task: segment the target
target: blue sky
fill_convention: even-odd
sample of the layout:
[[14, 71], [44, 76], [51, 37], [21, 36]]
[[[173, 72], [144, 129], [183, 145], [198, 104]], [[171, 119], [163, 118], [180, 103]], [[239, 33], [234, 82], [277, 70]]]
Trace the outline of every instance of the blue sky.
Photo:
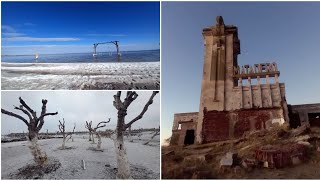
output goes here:
[[173, 114], [180, 112], [191, 112], [198, 111], [200, 100], [200, 93], [204, 52], [202, 29], [206, 27], [214, 25], [216, 16], [221, 15], [223, 16], [225, 24], [236, 25], [238, 28], [241, 45], [241, 53], [238, 57], [238, 61], [240, 65], [249, 64], [253, 64], [276, 61], [281, 72], [280, 81], [285, 83], [286, 87], [286, 97], [289, 104], [320, 103], [320, 45], [319, 47], [320, 37], [319, 33], [320, 25], [320, 2], [163, 2], [162, 5], [161, 55], [162, 71], [161, 87], [162, 99], [162, 129], [161, 133], [162, 139], [167, 138], [171, 135], [171, 130], [173, 119]]
[[2, 6], [2, 12], [1, 17], [2, 24], [1, 29], [2, 41], [2, 54], [32, 54], [37, 50], [43, 53], [76, 52], [92, 52], [92, 43], [116, 40], [120, 40], [120, 48], [123, 50], [138, 50], [159, 49], [160, 35], [160, 2], [1, 2]]

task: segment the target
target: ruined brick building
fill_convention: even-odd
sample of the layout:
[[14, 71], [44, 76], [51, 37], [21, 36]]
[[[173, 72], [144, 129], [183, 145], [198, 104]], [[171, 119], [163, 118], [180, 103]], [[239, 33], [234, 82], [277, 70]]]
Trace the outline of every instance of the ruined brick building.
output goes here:
[[286, 121], [288, 122], [292, 119], [292, 125], [297, 127], [303, 123], [310, 124], [309, 117], [313, 120], [313, 124], [320, 126], [320, 104], [288, 106], [285, 97], [285, 84], [279, 82], [280, 72], [275, 62], [239, 66], [237, 57], [240, 52], [240, 41], [238, 37], [238, 30], [236, 26], [230, 25], [225, 25], [222, 16], [216, 17], [216, 25], [203, 29], [205, 52], [199, 112], [181, 113], [174, 114], [174, 120], [170, 145], [184, 145], [196, 143], [200, 144], [224, 140], [240, 137], [245, 133], [243, 132], [269, 128], [276, 124], [282, 124]]

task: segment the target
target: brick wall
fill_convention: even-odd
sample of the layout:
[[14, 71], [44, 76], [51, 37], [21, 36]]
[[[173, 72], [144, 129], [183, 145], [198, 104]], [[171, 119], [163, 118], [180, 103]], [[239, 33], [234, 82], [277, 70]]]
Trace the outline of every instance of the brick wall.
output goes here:
[[207, 143], [212, 141], [216, 141], [225, 140], [229, 138], [229, 123], [228, 112], [224, 111], [209, 111], [205, 113], [204, 114], [203, 125], [203, 129], [204, 143]]
[[204, 143], [214, 142], [215, 141], [227, 140], [233, 137], [238, 138], [242, 136], [244, 132], [249, 131], [264, 129], [270, 125], [272, 120], [276, 119], [283, 118], [281, 108], [263, 108], [259, 109], [245, 109], [234, 111], [208, 111], [204, 113], [203, 126], [202, 130]]

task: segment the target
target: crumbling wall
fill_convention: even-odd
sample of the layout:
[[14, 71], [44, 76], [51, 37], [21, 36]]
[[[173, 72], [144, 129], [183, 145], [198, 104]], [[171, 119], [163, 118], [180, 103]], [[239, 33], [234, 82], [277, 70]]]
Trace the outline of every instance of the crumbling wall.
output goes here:
[[[195, 130], [196, 133], [197, 124], [198, 112], [191, 112], [189, 113], [180, 113], [174, 114], [174, 119], [172, 132], [172, 136], [170, 141], [170, 145], [182, 145], [184, 144], [184, 140], [186, 133], [187, 130]], [[179, 123], [180, 125], [180, 130], [179, 127]]]
[[198, 112], [190, 112], [188, 113], [178, 113], [174, 114], [173, 128], [171, 129], [176, 130], [178, 130], [179, 126], [180, 123], [184, 122], [191, 121], [191, 120], [196, 122], [198, 118]]
[[[289, 109], [290, 109], [289, 113], [290, 119], [290, 125], [294, 127], [298, 125], [305, 125], [309, 126], [311, 125], [310, 123], [309, 114], [318, 113], [320, 113], [320, 103], [315, 103], [317, 104], [308, 104], [292, 105], [288, 105]], [[312, 122], [316, 124], [315, 125], [316, 127], [319, 122]]]
[[180, 136], [180, 131], [176, 130], [174, 130], [173, 132], [172, 130], [172, 135], [170, 141], [170, 145], [178, 145]]
[[203, 137], [204, 143], [215, 141], [225, 140], [229, 138], [229, 123], [228, 112], [224, 111], [209, 111], [205, 113], [204, 112], [203, 127], [202, 131], [203, 133]]
[[193, 122], [185, 122], [181, 124], [181, 129], [179, 133], [179, 136], [178, 145], [184, 145], [185, 138], [187, 130], [192, 130], [196, 131], [197, 122], [191, 121]]
[[283, 112], [281, 108], [261, 108], [259, 109], [245, 109], [234, 111], [208, 111], [204, 113], [204, 117], [203, 122], [204, 122], [202, 132], [203, 130], [203, 137], [204, 143], [214, 142], [216, 141], [227, 140], [233, 138], [238, 138], [242, 136], [246, 131], [251, 131], [263, 129], [270, 128], [277, 123], [284, 123]]
[[263, 146], [256, 150], [255, 151], [255, 157], [258, 161], [263, 162], [268, 162], [266, 167], [269, 168], [285, 168], [283, 167], [294, 165], [306, 160], [306, 146], [301, 144], [288, 144], [279, 146], [274, 145], [274, 146], [269, 145]]

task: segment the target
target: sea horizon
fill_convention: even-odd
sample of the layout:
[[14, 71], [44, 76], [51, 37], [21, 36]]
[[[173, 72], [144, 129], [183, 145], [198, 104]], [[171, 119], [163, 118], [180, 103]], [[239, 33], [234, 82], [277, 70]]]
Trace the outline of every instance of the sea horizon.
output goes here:
[[[69, 54], [85, 54], [92, 53], [93, 55], [93, 52], [85, 52], [69, 53], [47, 53], [41, 54], [38, 52], [39, 55], [52, 55]], [[147, 50], [132, 50], [120, 51], [120, 54], [124, 52], [133, 52], [150, 51], [160, 51], [160, 49], [149, 49]], [[1, 54], [1, 56], [35, 56], [36, 52], [35, 54]], [[97, 52], [97, 54], [104, 53], [116, 53], [116, 50], [112, 51], [109, 51]]]
[[[80, 63], [111, 62], [118, 62], [118, 57], [116, 51], [107, 51], [103, 52], [98, 52], [96, 56], [93, 56], [93, 52], [69, 53], [42, 54], [38, 53], [38, 57], [36, 60], [35, 54], [29, 55], [31, 54], [23, 55], [1, 55], [1, 62], [12, 63]], [[124, 51], [120, 51], [120, 62], [155, 62], [160, 61], [160, 49], [154, 49], [150, 50], [144, 50]]]

